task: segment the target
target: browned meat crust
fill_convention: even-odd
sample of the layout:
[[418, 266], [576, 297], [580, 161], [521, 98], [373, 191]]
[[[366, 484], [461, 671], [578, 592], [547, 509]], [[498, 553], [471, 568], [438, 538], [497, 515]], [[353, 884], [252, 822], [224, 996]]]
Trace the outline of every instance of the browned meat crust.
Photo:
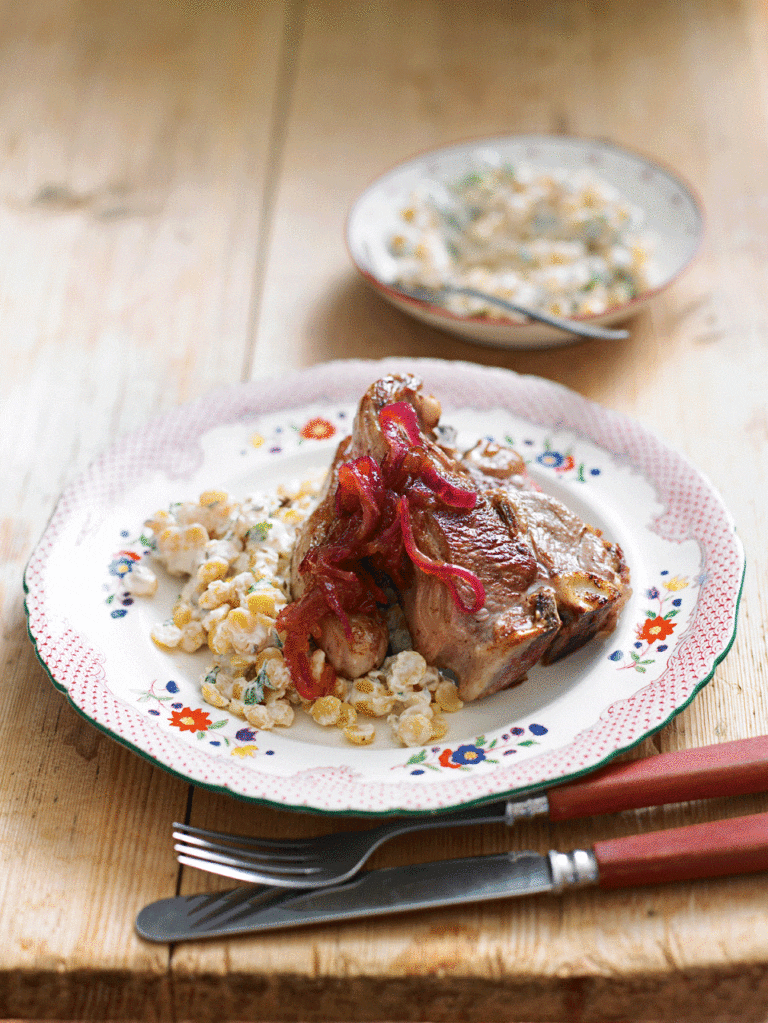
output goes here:
[[416, 570], [409, 585], [401, 591], [402, 603], [414, 646], [429, 662], [456, 675], [461, 700], [470, 701], [485, 696], [521, 681], [551, 643], [560, 626], [553, 593], [548, 587], [536, 586], [537, 567], [529, 547], [509, 530], [488, 501], [482, 501], [471, 514], [417, 511], [413, 517], [413, 530], [418, 548], [434, 560], [445, 561], [469, 569], [481, 580], [485, 593], [484, 606], [473, 615], [459, 609], [441, 580]]
[[[328, 660], [338, 674], [351, 679], [360, 677], [381, 664], [386, 656], [388, 644], [388, 633], [385, 619], [382, 613], [358, 614], [350, 616], [351, 635], [345, 635], [338, 619], [329, 615], [320, 621], [316, 638], [318, 644], [325, 652]], [[290, 577], [293, 600], [299, 599], [311, 583], [311, 578], [302, 572], [301, 565], [310, 548], [321, 546], [326, 542], [335, 518], [335, 495], [338, 484], [338, 470], [343, 463], [349, 460], [352, 438], [348, 436], [340, 442], [317, 507], [302, 526], [292, 553]]]
[[621, 610], [631, 595], [629, 570], [621, 547], [604, 539], [600, 531], [591, 526], [553, 497], [542, 492], [532, 484], [517, 453], [489, 441], [482, 441], [462, 457], [462, 463], [468, 467], [476, 485], [506, 502], [507, 511], [529, 543], [537, 562], [539, 579], [553, 588], [561, 624], [558, 634], [542, 657], [542, 663], [549, 664], [574, 651], [596, 636], [610, 633], [615, 627]]

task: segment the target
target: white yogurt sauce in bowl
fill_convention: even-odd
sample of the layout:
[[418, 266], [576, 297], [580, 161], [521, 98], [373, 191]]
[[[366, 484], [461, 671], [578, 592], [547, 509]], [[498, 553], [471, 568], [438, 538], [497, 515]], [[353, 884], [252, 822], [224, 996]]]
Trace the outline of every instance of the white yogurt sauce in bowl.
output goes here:
[[[540, 171], [528, 166], [495, 161], [446, 186], [436, 181], [418, 184], [400, 213], [399, 229], [389, 238], [389, 249], [398, 266], [396, 282], [410, 288], [468, 287], [559, 316], [598, 315], [630, 301], [649, 288], [653, 240], [645, 227], [643, 211], [623, 198], [616, 189], [586, 172], [571, 174], [564, 170]], [[455, 295], [446, 297], [445, 307], [460, 315], [505, 318], [497, 306], [477, 298]]]

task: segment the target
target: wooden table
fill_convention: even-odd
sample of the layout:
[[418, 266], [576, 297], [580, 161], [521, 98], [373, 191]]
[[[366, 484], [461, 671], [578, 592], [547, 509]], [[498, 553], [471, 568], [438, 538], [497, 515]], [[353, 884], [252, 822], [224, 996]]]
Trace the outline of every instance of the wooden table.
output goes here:
[[[76, 714], [46, 679], [26, 635], [20, 576], [61, 489], [115, 438], [211, 388], [337, 358], [398, 355], [470, 360], [547, 377], [641, 421], [690, 457], [724, 495], [747, 549], [748, 571], [736, 644], [712, 681], [687, 709], [637, 752], [647, 754], [768, 732], [766, 633], [768, 570], [768, 8], [758, 0], [652, 0], [591, 4], [562, 0], [484, 0], [480, 3], [304, 0], [189, 2], [178, 0], [2, 0], [0, 26], [0, 327], [3, 357], [2, 611], [0, 1013], [5, 1018], [223, 1020], [764, 1020], [768, 1015], [768, 877], [761, 876], [471, 907], [307, 931], [170, 947], [146, 944], [132, 930], [136, 911], [150, 900], [219, 883], [175, 865], [168, 824], [188, 812], [197, 824], [297, 835], [335, 826], [330, 821], [255, 808], [187, 785], [112, 742]], [[520, 132], [554, 132], [611, 138], [679, 169], [699, 190], [707, 211], [706, 243], [691, 271], [634, 321], [626, 344], [583, 343], [549, 351], [507, 352], [476, 348], [409, 320], [379, 300], [352, 271], [343, 242], [344, 215], [357, 193], [382, 170], [417, 151], [467, 137]], [[513, 836], [492, 828], [397, 842], [378, 853], [372, 866], [517, 848], [570, 848], [599, 838], [766, 809], [763, 796], [616, 815], [584, 824], [520, 826]]]

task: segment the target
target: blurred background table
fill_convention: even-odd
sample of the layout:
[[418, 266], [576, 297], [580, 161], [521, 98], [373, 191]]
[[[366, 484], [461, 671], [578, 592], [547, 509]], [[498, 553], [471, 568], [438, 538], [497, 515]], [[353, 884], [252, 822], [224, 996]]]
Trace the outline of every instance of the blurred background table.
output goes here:
[[[45, 677], [25, 634], [21, 572], [61, 489], [107, 444], [157, 414], [220, 385], [275, 374], [334, 358], [404, 355], [469, 360], [548, 377], [640, 420], [686, 454], [711, 478], [735, 517], [747, 549], [748, 571], [737, 641], [712, 682], [681, 715], [637, 752], [645, 754], [768, 732], [766, 645], [768, 550], [768, 9], [762, 0], [617, 0], [609, 4], [553, 0], [450, 2], [291, 0], [200, 2], [174, 0], [2, 0], [0, 6], [0, 342], [2, 346], [2, 611], [0, 1013], [5, 1018], [243, 1020], [765, 1020], [768, 1016], [768, 877], [738, 878], [613, 893], [590, 892], [173, 948], [144, 944], [132, 930], [136, 911], [150, 900], [219, 883], [174, 864], [169, 823], [190, 811], [193, 823], [259, 832], [310, 833], [333, 823], [255, 807], [191, 788], [118, 746], [77, 716]], [[378, 299], [352, 271], [343, 240], [345, 214], [359, 191], [383, 170], [416, 152], [466, 137], [548, 131], [608, 138], [674, 167], [697, 187], [707, 210], [707, 240], [693, 268], [631, 324], [630, 340], [515, 353], [476, 348], [407, 319]], [[619, 815], [584, 824], [438, 834], [387, 846], [371, 865], [523, 847], [568, 848], [607, 836], [766, 809], [765, 797], [744, 798]]]

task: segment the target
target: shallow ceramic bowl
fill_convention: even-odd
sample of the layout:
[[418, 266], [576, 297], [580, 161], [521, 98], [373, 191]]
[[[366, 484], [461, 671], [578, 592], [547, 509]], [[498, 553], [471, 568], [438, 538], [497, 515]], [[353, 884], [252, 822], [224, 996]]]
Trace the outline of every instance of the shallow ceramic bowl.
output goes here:
[[388, 238], [397, 233], [400, 210], [408, 204], [413, 188], [426, 179], [451, 184], [478, 167], [485, 153], [491, 153], [510, 163], [523, 163], [537, 170], [587, 171], [615, 188], [625, 199], [643, 211], [646, 231], [654, 238], [652, 287], [632, 300], [599, 315], [576, 317], [572, 319], [602, 325], [618, 324], [636, 314], [687, 269], [699, 246], [703, 228], [703, 209], [692, 188], [673, 173], [642, 156], [605, 141], [558, 136], [525, 135], [472, 141], [436, 150], [402, 163], [376, 180], [356, 201], [347, 220], [347, 247], [358, 270], [382, 296], [403, 311], [427, 323], [471, 341], [499, 348], [545, 347], [573, 342], [574, 337], [544, 324], [504, 318], [463, 317], [434, 304], [400, 295], [390, 285], [395, 280], [396, 264], [388, 249]]

